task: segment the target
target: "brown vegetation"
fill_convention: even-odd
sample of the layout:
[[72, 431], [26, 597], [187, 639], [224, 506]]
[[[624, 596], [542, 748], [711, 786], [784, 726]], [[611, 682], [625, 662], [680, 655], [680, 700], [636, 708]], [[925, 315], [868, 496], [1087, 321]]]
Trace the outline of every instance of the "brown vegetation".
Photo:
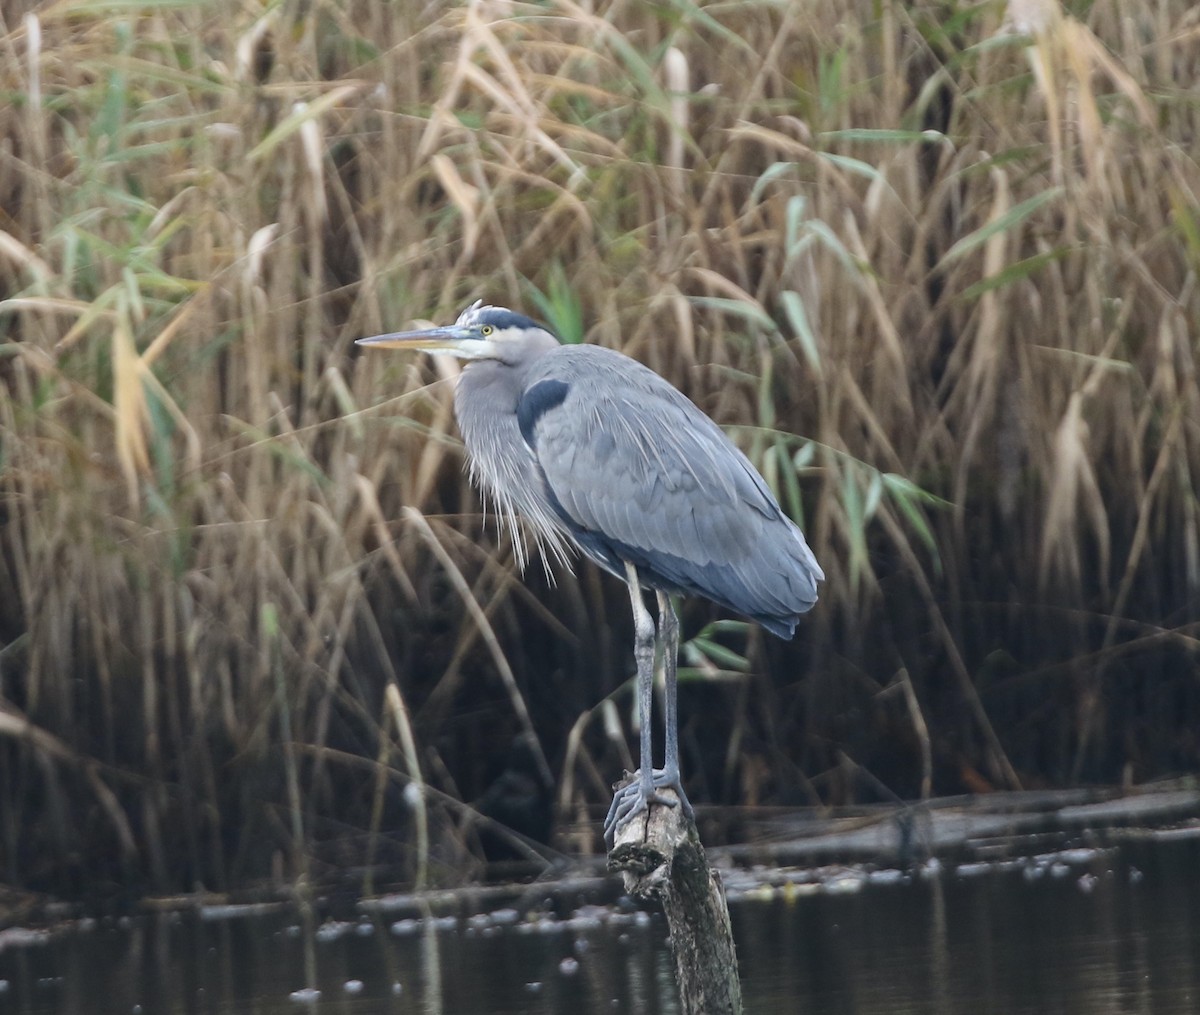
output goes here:
[[682, 709], [684, 770], [694, 802], [800, 804], [1016, 784], [1141, 780], [1197, 767], [1200, 409], [1195, 370], [1200, 317], [1200, 21], [1190, 0], [1075, 4], [1078, 20], [1040, 3], [1012, 4], [1018, 35], [993, 5], [802, 2], [541, 3], [249, 5], [98, 1], [4, 10], [0, 27], [0, 582], [0, 881], [55, 890], [223, 888], [361, 863], [420, 880], [469, 876], [481, 833], [467, 800], [502, 818], [551, 792], [560, 829], [602, 807], [627, 755], [629, 640], [623, 589], [584, 566], [550, 588], [536, 564], [523, 581], [465, 479], [445, 385], [423, 361], [355, 354], [352, 339], [423, 318], [443, 322], [479, 295], [545, 317], [564, 338], [618, 346], [679, 384], [746, 448], [804, 526], [828, 577], [821, 604], [789, 646], [688, 603]]

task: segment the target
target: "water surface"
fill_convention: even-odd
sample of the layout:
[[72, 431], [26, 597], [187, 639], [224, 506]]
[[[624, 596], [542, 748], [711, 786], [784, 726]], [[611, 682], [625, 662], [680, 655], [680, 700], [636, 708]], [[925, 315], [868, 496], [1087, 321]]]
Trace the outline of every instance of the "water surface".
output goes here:
[[[1196, 1013], [1200, 1008], [1200, 837], [1194, 830], [1148, 833], [1115, 847], [1077, 847], [993, 863], [927, 863], [911, 873], [860, 866], [730, 872], [727, 879], [747, 1012], [863, 1015], [913, 1013], [1104, 1015], [1108, 1013]], [[0, 931], [0, 1011], [17, 1015], [141, 1013], [459, 1013], [475, 1015], [678, 1011], [664, 920], [658, 914], [558, 895], [550, 885], [491, 902], [484, 913], [444, 907], [424, 920], [410, 900], [304, 922], [291, 909], [190, 911], [77, 923], [47, 935]]]

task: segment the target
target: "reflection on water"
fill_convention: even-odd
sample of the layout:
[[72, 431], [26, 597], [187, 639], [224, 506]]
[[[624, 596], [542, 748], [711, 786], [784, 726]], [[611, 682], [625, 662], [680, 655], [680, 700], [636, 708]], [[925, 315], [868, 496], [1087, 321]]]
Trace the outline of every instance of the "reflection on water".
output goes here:
[[970, 1013], [974, 1015], [1104, 1015], [1108, 1013], [1196, 1013], [1200, 1005], [1200, 837], [1160, 839], [1105, 851], [1076, 851], [997, 866], [968, 865], [938, 878], [847, 893], [825, 893], [759, 908], [739, 907], [734, 918], [748, 1011], [844, 1013]]
[[[893, 871], [828, 870], [801, 883], [771, 873], [774, 889], [738, 873], [730, 876], [731, 907], [748, 1013], [926, 1013], [1103, 1015], [1111, 1013], [1195, 1013], [1200, 1000], [1200, 836], [1162, 833], [1110, 850], [1078, 849], [994, 865], [934, 866], [909, 878]], [[493, 1013], [674, 1012], [678, 1010], [662, 918], [608, 907], [580, 906], [564, 919], [505, 907], [483, 915], [421, 919], [379, 912], [304, 930], [293, 914], [275, 911], [226, 918], [224, 914], [165, 914], [117, 923], [100, 922], [33, 942], [0, 932], [0, 1011], [16, 1015], [140, 1013]], [[306, 942], [320, 994], [305, 992]]]

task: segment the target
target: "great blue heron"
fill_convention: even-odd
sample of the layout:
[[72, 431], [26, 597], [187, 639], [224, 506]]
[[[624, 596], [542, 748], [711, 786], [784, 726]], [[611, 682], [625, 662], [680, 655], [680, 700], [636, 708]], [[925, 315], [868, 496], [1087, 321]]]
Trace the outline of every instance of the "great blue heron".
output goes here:
[[[753, 620], [781, 638], [792, 638], [799, 616], [813, 607], [823, 573], [798, 527], [788, 519], [752, 463], [694, 403], [652, 370], [621, 353], [593, 345], [562, 345], [550, 331], [522, 314], [476, 301], [451, 326], [358, 339], [358, 345], [446, 353], [467, 361], [453, 398], [474, 481], [491, 497], [513, 536], [519, 562], [526, 558], [517, 515], [524, 516], [542, 548], [561, 558], [570, 545], [627, 583], [634, 617], [638, 704], [641, 720], [639, 770], [635, 779], [616, 793], [605, 822], [605, 838], [611, 848], [616, 831], [654, 802], [675, 805], [656, 791], [670, 787], [691, 820], [692, 812], [680, 779], [676, 693], [678, 622], [669, 597], [673, 593], [703, 596]], [[662, 770], [652, 769], [651, 716], [655, 655], [661, 648], [665, 685], [665, 758]], [[643, 587], [655, 590], [658, 608], [657, 630], [641, 596]]]

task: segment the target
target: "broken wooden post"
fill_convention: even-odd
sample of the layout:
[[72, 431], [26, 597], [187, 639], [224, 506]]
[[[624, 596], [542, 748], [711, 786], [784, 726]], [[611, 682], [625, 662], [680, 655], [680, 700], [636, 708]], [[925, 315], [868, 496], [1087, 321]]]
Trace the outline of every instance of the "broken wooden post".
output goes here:
[[[647, 814], [629, 822], [617, 832], [615, 843], [608, 857], [608, 870], [622, 873], [626, 892], [639, 899], [660, 899], [668, 922], [683, 1015], [740, 1015], [743, 1008], [730, 920], [720, 876], [709, 865], [695, 825], [682, 812], [682, 808], [651, 804]], [[673, 795], [671, 790], [658, 790], [664, 795]]]

